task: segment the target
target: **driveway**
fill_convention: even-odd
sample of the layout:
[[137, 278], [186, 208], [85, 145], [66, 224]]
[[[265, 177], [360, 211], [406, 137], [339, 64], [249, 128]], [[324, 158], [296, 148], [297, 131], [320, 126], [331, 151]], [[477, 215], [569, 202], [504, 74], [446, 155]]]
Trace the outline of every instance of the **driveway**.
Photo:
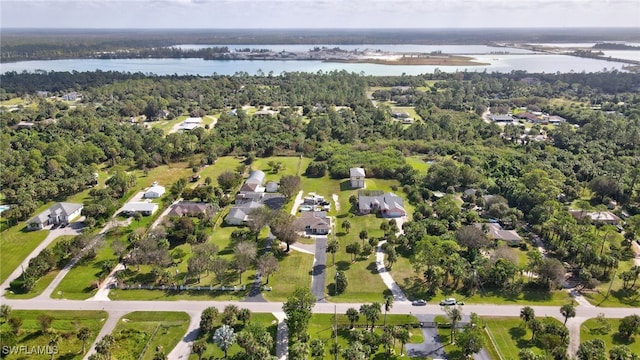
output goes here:
[[409, 357], [426, 357], [436, 359], [446, 359], [446, 356], [443, 343], [442, 344], [436, 328], [421, 328], [424, 338], [424, 342], [419, 344], [406, 344], [405, 346], [406, 352]]
[[312, 272], [312, 279], [311, 288], [312, 292], [318, 301], [324, 301], [324, 293], [326, 278], [326, 257], [327, 237], [315, 237], [315, 243], [316, 243], [314, 264]]

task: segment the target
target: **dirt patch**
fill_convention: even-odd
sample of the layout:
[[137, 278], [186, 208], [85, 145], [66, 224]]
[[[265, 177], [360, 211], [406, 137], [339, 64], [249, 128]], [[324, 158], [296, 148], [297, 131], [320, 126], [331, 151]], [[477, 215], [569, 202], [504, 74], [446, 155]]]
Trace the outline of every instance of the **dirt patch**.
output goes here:
[[336, 211], [340, 211], [341, 207], [339, 200], [339, 198], [337, 194], [332, 194], [332, 198], [334, 202]]

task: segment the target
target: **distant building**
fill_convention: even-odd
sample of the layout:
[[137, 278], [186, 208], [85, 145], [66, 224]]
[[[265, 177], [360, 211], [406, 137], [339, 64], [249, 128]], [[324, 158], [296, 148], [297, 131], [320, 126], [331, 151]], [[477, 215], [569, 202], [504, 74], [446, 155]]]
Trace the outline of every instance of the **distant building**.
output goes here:
[[513, 117], [511, 115], [505, 114], [496, 114], [490, 116], [490, 119], [495, 122], [511, 122], [513, 121]]
[[519, 246], [522, 241], [522, 239], [519, 235], [515, 230], [504, 230], [499, 223], [477, 223], [473, 225], [486, 232], [489, 239], [494, 240], [498, 240], [506, 242], [510, 246]]
[[406, 215], [406, 211], [403, 206], [403, 199], [400, 197], [390, 192], [386, 193], [382, 193], [382, 191], [360, 191], [358, 195], [358, 206], [360, 214], [380, 213], [384, 217], [401, 217]]
[[202, 215], [211, 215], [214, 213], [212, 205], [208, 203], [198, 202], [181, 201], [171, 206], [168, 216], [175, 216], [180, 217], [185, 216], [196, 217]]
[[364, 168], [350, 168], [350, 183], [352, 188], [364, 188], [365, 186], [365, 172]]
[[31, 219], [27, 223], [27, 230], [39, 230], [49, 225], [65, 225], [80, 215], [83, 208], [83, 204], [61, 202], [55, 204], [48, 209]]
[[575, 219], [580, 220], [587, 218], [591, 223], [598, 224], [609, 224], [616, 225], [620, 223], [621, 219], [617, 216], [611, 212], [607, 211], [591, 212], [579, 210], [570, 210], [570, 213]]
[[70, 101], [74, 101], [79, 99], [80, 97], [80, 95], [76, 92], [71, 92], [62, 96], [62, 100]]
[[152, 186], [144, 193], [144, 198], [150, 199], [159, 198], [164, 195], [166, 191], [165, 187], [158, 185], [155, 181]]
[[560, 116], [554, 115], [552, 115], [548, 117], [548, 122], [553, 125], [558, 125], [564, 122], [566, 122], [566, 119]]
[[158, 209], [158, 204], [149, 202], [130, 202], [125, 204], [122, 208], [122, 214], [126, 216], [133, 216], [136, 212], [146, 216], [149, 216], [155, 213]]

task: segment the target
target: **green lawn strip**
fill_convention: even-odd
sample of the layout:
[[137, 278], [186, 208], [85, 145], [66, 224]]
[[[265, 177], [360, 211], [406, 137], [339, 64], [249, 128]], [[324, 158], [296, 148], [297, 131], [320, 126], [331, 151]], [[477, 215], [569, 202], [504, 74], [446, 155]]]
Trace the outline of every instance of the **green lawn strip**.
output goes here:
[[423, 160], [424, 156], [411, 156], [405, 158], [406, 162], [411, 166], [417, 171], [421, 174], [426, 174], [427, 171], [430, 165]]
[[169, 353], [186, 333], [190, 318], [188, 314], [181, 312], [133, 312], [123, 316], [119, 321], [112, 333], [116, 340], [113, 352], [113, 357], [119, 359], [130, 359], [134, 360], [140, 358], [149, 360], [153, 359], [157, 347], [161, 346], [165, 354]]
[[180, 123], [185, 120], [188, 116], [184, 115], [185, 116], [180, 116], [172, 120], [163, 120], [151, 122], [147, 123], [153, 128], [160, 128], [165, 134], [165, 135], [169, 133], [169, 132], [175, 125]]
[[0, 233], [0, 282], [4, 282], [9, 276], [20, 264], [46, 237], [49, 234], [49, 230], [31, 231], [26, 231], [26, 226], [22, 223], [18, 224]]
[[131, 194], [132, 195], [145, 188], [152, 186], [153, 182], [157, 181], [160, 186], [165, 186], [168, 192], [171, 185], [181, 178], [187, 179], [193, 172], [186, 162], [181, 162], [177, 163], [172, 163], [168, 165], [163, 165], [149, 170], [146, 176], [142, 170], [136, 170], [131, 172], [137, 176], [136, 187], [132, 190], [136, 191]]
[[[520, 318], [512, 317], [483, 317], [482, 321], [490, 332], [494, 339], [496, 347], [505, 359], [517, 359], [520, 351], [525, 348], [530, 349], [537, 354], [543, 354], [544, 350], [536, 346], [536, 343], [531, 342], [532, 331], [525, 327], [523, 322]], [[487, 336], [487, 341], [489, 340]]]
[[93, 288], [92, 284], [98, 281], [98, 277], [102, 271], [102, 263], [109, 261], [118, 261], [112, 250], [110, 244], [114, 240], [107, 236], [101, 247], [96, 249], [96, 255], [95, 259], [89, 260], [82, 260], [75, 265], [67, 274], [54, 291], [50, 297], [57, 298], [75, 300], [83, 300], [92, 296], [97, 291]]
[[[292, 250], [280, 259], [278, 271], [270, 275], [268, 286], [272, 288], [272, 291], [265, 291], [261, 294], [269, 301], [286, 301], [288, 296], [298, 287], [310, 288], [311, 284], [311, 273], [314, 259], [313, 255]], [[263, 279], [264, 284], [267, 279]]]
[[[341, 349], [346, 349], [349, 345], [349, 325], [350, 323], [345, 314], [338, 314], [335, 316], [332, 314], [313, 314], [309, 326], [309, 334], [311, 339], [320, 338], [325, 345], [325, 354], [324, 359], [328, 360], [335, 359], [329, 350], [332, 342], [335, 341], [333, 336], [334, 332], [334, 323], [337, 322], [338, 326], [338, 343]], [[411, 315], [387, 315], [387, 324], [395, 326], [415, 326], [419, 321]], [[396, 359], [401, 357], [395, 356], [387, 357], [381, 345], [372, 355], [372, 359]], [[411, 329], [412, 338], [410, 342], [420, 342], [424, 341], [420, 329]], [[364, 317], [360, 315], [360, 320], [355, 323], [355, 327], [364, 329]], [[395, 354], [400, 354], [400, 343], [396, 340]], [[382, 326], [383, 322], [382, 317], [376, 322], [376, 326]], [[379, 327], [374, 330], [379, 334], [382, 334], [382, 328]], [[416, 333], [420, 333], [419, 337]]]
[[23, 105], [27, 103], [26, 100], [23, 99], [19, 97], [14, 97], [16, 98], [13, 98], [6, 100], [0, 102], [0, 106], [4, 106], [15, 105], [15, 106], [19, 105]]
[[[55, 269], [46, 274], [42, 277], [36, 281], [34, 288], [30, 292], [24, 293], [16, 294], [10, 291], [5, 294], [6, 297], [12, 299], [29, 299], [39, 295], [43, 292], [50, 283], [54, 280], [58, 273], [59, 273], [60, 269]], [[57, 243], [64, 240], [68, 240], [74, 238], [74, 236], [65, 235], [67, 236], [61, 236], [57, 238], [47, 246], [47, 249], [52, 250]]]
[[211, 184], [215, 187], [218, 183], [217, 180], [218, 176], [227, 171], [235, 171], [237, 167], [241, 165], [241, 159], [235, 157], [229, 156], [224, 156], [218, 158], [215, 164], [207, 166], [200, 171], [199, 174], [201, 176], [198, 184], [204, 184], [205, 179], [208, 177], [212, 180]]
[[[637, 292], [630, 289], [623, 289], [623, 282], [618, 275], [630, 269], [634, 264], [632, 259], [627, 261], [621, 261], [616, 274], [613, 280], [613, 285], [610, 281], [604, 282], [593, 291], [587, 291], [583, 292], [584, 296], [594, 305], [604, 307], [640, 307], [640, 296], [637, 295]], [[611, 285], [611, 291], [608, 290]], [[608, 291], [610, 295], [606, 296]]]
[[[16, 341], [11, 343], [11, 339], [3, 338], [2, 346], [8, 346], [12, 345], [21, 346], [25, 346], [29, 349], [38, 346], [48, 346], [50, 340], [54, 333], [60, 336], [58, 345], [56, 358], [65, 359], [82, 359], [82, 343], [77, 337], [78, 330], [83, 327], [88, 327], [91, 331], [91, 337], [86, 343], [85, 351], [89, 350], [90, 345], [95, 339], [108, 315], [105, 311], [56, 311], [48, 310], [44, 311], [28, 310], [13, 310], [10, 316], [22, 319], [23, 323], [20, 331], [17, 336], [12, 340]], [[48, 333], [42, 333], [38, 318], [44, 315], [51, 316], [53, 319]], [[4, 359], [23, 359], [26, 354], [13, 354], [9, 355]], [[45, 354], [38, 358], [45, 359], [49, 359], [51, 355]], [[4, 322], [0, 327], [4, 328], [10, 326]]]
[[[277, 328], [278, 320], [270, 313], [252, 313], [249, 323], [262, 324], [267, 330], [270, 333], [273, 340], [274, 348], [270, 349], [272, 355], [275, 355], [275, 347], [277, 332]], [[218, 319], [214, 328], [215, 329], [208, 333], [200, 332], [198, 336], [201, 339], [205, 339], [207, 344], [207, 348], [203, 355], [203, 359], [220, 359], [224, 357], [224, 352], [213, 342], [212, 338], [215, 330], [221, 326], [219, 319]], [[229, 358], [230, 357], [244, 350], [236, 343], [228, 351]], [[238, 322], [233, 327], [236, 334], [245, 329], [242, 323]], [[193, 354], [188, 358], [192, 360], [198, 359], [196, 355]], [[238, 308], [242, 308], [241, 303]]]
[[595, 339], [600, 339], [604, 341], [606, 346], [606, 353], [615, 346], [620, 345], [628, 346], [632, 353], [636, 354], [640, 354], [640, 335], [636, 335], [627, 340], [618, 334], [618, 329], [621, 319], [606, 319], [607, 323], [611, 325], [611, 330], [607, 333], [600, 331], [599, 330], [601, 326], [596, 318], [591, 318], [582, 323], [580, 330], [580, 341], [583, 342]]

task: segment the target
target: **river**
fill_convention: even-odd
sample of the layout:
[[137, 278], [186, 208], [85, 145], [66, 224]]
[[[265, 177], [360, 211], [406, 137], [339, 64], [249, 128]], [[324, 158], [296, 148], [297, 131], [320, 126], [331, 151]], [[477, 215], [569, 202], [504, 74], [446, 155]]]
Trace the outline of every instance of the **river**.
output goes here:
[[[80, 72], [100, 70], [165, 75], [231, 75], [243, 72], [254, 75], [260, 72], [267, 74], [271, 72], [275, 75], [285, 72], [326, 72], [341, 70], [375, 76], [396, 75], [415, 75], [433, 72], [437, 69], [443, 72], [472, 71], [481, 71], [506, 73], [521, 70], [534, 73], [598, 72], [604, 70], [622, 69], [623, 63], [553, 54], [542, 54], [520, 49], [490, 47], [482, 45], [440, 45], [436, 46], [426, 45], [325, 45], [329, 47], [338, 47], [349, 50], [379, 49], [385, 51], [408, 52], [430, 52], [439, 50], [445, 53], [460, 55], [470, 54], [479, 61], [491, 65], [469, 66], [395, 65], [366, 64], [362, 63], [334, 63], [318, 61], [253, 60], [215, 60], [162, 58], [164, 59], [78, 59], [25, 61], [0, 64], [0, 73], [12, 71], [20, 72], [51, 71], [76, 71]], [[227, 45], [230, 49], [239, 48], [270, 48], [279, 51], [305, 51], [319, 45]], [[181, 45], [182, 48], [200, 48], [208, 45]]]

